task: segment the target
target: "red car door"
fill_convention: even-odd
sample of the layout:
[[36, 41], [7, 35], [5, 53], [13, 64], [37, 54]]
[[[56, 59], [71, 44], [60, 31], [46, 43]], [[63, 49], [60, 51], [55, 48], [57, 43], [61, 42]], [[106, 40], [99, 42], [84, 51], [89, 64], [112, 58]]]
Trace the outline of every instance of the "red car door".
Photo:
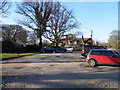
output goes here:
[[92, 58], [96, 60], [98, 64], [101, 58], [100, 52], [99, 51], [95, 51], [93, 52], [89, 55], [89, 58]]
[[105, 64], [110, 63], [110, 57], [106, 56], [100, 56], [100, 58], [98, 62], [98, 63]]
[[112, 52], [110, 51], [104, 51], [102, 52], [101, 53], [101, 58], [99, 62], [99, 63], [106, 64], [117, 64], [119, 60], [119, 58], [114, 56], [116, 55]]
[[113, 58], [112, 56], [101, 56], [101, 58], [100, 63], [105, 64], [113, 64], [114, 59]]

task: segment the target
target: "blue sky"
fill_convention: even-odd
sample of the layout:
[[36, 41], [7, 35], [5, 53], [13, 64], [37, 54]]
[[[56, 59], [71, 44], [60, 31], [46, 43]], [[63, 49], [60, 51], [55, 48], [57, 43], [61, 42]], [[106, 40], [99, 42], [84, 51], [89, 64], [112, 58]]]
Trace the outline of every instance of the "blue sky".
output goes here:
[[[69, 9], [67, 10], [73, 10], [73, 14], [79, 22], [81, 22], [83, 25], [80, 26], [80, 30], [79, 28], [78, 31], [82, 31], [84, 35], [84, 37], [90, 37], [90, 31], [93, 30], [93, 38], [94, 40], [98, 40], [102, 42], [106, 42], [109, 37], [109, 36], [113, 29], [114, 30], [118, 30], [118, 3], [116, 2], [63, 2], [62, 4], [67, 8]], [[84, 26], [88, 28], [89, 29], [84, 28]], [[75, 31], [74, 29], [73, 32]]]
[[[84, 37], [90, 37], [90, 30], [93, 30], [93, 39], [96, 40], [103, 42], [105, 41], [106, 42], [109, 37], [109, 36], [113, 29], [114, 30], [118, 30], [118, 3], [116, 2], [84, 2], [85, 1], [83, 0], [83, 2], [66, 2], [62, 2], [62, 5], [69, 10], [73, 10], [73, 16], [75, 16], [75, 17], [78, 21], [82, 23], [82, 24], [79, 29], [75, 29], [71, 30], [70, 34], [71, 33], [73, 33], [73, 34], [77, 32], [78, 31], [83, 32]], [[4, 24], [14, 24], [17, 22], [15, 22], [16, 20], [14, 19], [20, 18], [13, 12], [6, 18], [8, 19], [3, 19]], [[11, 9], [11, 11], [15, 10], [13, 9], [15, 8]], [[84, 28], [87, 27], [88, 29]]]

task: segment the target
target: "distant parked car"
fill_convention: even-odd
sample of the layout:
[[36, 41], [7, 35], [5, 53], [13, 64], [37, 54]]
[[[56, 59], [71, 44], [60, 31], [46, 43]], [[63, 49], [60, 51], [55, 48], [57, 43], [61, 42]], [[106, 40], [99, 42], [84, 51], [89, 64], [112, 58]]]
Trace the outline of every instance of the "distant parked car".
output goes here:
[[52, 48], [56, 49], [62, 52], [66, 52], [67, 51], [66, 48], [58, 46], [53, 46]]
[[88, 54], [90, 50], [95, 49], [106, 49], [106, 48], [102, 46], [98, 46], [92, 45], [91, 46], [87, 45], [83, 45], [82, 48], [82, 54], [80, 55], [87, 57], [87, 53]]
[[103, 64], [116, 65], [120, 65], [120, 56], [119, 52], [111, 50], [95, 49], [93, 50], [91, 50], [87, 56], [86, 61], [87, 62], [88, 62], [90, 66], [95, 66], [99, 64]]
[[73, 51], [75, 49], [72, 47], [66, 47], [67, 51]]
[[45, 53], [57, 53], [62, 52], [58, 50], [50, 47], [47, 47], [40, 50], [42, 51], [40, 52]]

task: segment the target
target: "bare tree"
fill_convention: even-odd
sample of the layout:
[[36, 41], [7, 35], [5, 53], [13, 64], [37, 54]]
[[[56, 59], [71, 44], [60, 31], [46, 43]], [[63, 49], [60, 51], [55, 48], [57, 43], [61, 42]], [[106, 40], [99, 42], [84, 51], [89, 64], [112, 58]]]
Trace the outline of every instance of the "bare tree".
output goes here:
[[[49, 21], [49, 17], [51, 13], [52, 9], [52, 2], [46, 2], [43, 0], [39, 1], [41, 0], [39, 0], [35, 2], [33, 1], [35, 0], [31, 0], [31, 2], [27, 2], [27, 0], [24, 0], [24, 2], [20, 4], [17, 5], [17, 10], [16, 12], [24, 16], [25, 17], [24, 20], [20, 20], [19, 23], [28, 27], [29, 28], [33, 29], [39, 39], [40, 42], [39, 43], [40, 48], [42, 48], [42, 36], [45, 31], [46, 31], [47, 23]], [[28, 20], [25, 20], [26, 19]]]
[[26, 44], [27, 40], [27, 35], [28, 37], [27, 32], [24, 28], [21, 27], [23, 26], [15, 25], [3, 25], [2, 28], [2, 37], [3, 41], [6, 40], [11, 41], [15, 43]]
[[33, 45], [37, 44], [37, 39], [38, 39], [34, 32], [30, 31], [28, 34], [27, 43], [29, 45]]
[[4, 17], [5, 15], [8, 11], [11, 5], [11, 4], [12, 3], [7, 0], [1, 0], [0, 3], [0, 15], [1, 13]]
[[48, 23], [49, 27], [47, 28], [47, 32], [44, 33], [44, 37], [48, 39], [54, 43], [56, 44], [57, 47], [58, 45], [59, 39], [68, 31], [78, 26], [77, 25], [75, 22], [73, 17], [72, 16], [72, 11], [68, 12], [66, 9], [62, 8], [60, 4], [57, 2], [55, 4], [54, 2], [53, 10], [50, 21]]

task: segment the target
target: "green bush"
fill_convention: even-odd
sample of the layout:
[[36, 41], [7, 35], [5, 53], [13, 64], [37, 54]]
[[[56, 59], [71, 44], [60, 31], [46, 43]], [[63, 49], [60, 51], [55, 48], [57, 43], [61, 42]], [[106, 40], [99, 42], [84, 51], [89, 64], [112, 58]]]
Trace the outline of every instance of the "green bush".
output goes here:
[[74, 51], [82, 51], [82, 47], [78, 46], [75, 46], [74, 49]]

